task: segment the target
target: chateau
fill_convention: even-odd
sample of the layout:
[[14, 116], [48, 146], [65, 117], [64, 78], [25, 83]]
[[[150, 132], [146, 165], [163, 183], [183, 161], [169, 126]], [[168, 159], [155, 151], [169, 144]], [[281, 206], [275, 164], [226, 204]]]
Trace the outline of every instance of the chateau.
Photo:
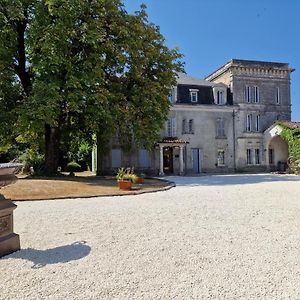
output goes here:
[[177, 175], [207, 173], [249, 172], [271, 171], [277, 169], [288, 158], [288, 151], [287, 144], [279, 137], [280, 129], [274, 122], [278, 120], [291, 121], [290, 73], [294, 71], [287, 63], [281, 63], [233, 59], [209, 75], [204, 80], [191, 77], [183, 73], [178, 74], [177, 86], [172, 89], [169, 98], [171, 107], [168, 120], [161, 132], [161, 138], [151, 152], [144, 149], [132, 149], [130, 153], [123, 152], [116, 141], [112, 141], [110, 153], [97, 162], [97, 169], [102, 173], [110, 173], [122, 166], [133, 166], [138, 170], [157, 175], [172, 174]]

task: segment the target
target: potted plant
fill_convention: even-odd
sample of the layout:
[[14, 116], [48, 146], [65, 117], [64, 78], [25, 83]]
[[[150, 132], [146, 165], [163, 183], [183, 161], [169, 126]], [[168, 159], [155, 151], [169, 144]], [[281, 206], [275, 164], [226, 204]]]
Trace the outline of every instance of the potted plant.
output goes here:
[[125, 169], [126, 168], [119, 168], [116, 178], [118, 182], [119, 189], [126, 190], [132, 189], [131, 188], [133, 183], [136, 183], [137, 177], [133, 172], [133, 169], [129, 168]]
[[144, 179], [146, 175], [144, 173], [140, 173], [138, 174], [137, 175], [137, 179], [136, 183], [140, 184], [144, 183]]

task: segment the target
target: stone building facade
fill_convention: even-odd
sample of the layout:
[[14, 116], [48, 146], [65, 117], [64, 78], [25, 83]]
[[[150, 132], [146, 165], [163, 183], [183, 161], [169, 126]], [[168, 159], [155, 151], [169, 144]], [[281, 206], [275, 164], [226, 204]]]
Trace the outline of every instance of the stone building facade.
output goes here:
[[287, 144], [280, 138], [278, 128], [273, 124], [277, 120], [291, 120], [290, 75], [293, 71], [288, 64], [282, 63], [241, 60], [233, 59], [209, 75], [204, 80], [191, 77], [185, 74], [178, 74], [177, 86], [172, 89], [169, 99], [171, 103], [169, 118], [161, 133], [161, 138], [151, 152], [144, 149], [132, 149], [130, 153], [124, 153], [118, 145], [117, 141], [112, 141], [111, 150], [109, 154], [97, 162], [98, 170], [102, 173], [110, 173], [122, 166], [132, 166], [142, 171], [157, 175], [172, 174], [224, 173], [233, 172], [255, 172], [273, 170], [278, 168], [279, 163], [284, 163], [288, 156]]

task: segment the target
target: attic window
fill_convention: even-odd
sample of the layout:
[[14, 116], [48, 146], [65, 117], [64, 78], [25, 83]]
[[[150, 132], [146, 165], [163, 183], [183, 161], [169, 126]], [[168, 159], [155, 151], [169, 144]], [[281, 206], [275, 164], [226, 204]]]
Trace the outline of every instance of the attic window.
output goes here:
[[196, 103], [194, 102], [198, 102], [198, 89], [192, 89], [188, 90], [190, 91], [190, 96], [191, 102]]

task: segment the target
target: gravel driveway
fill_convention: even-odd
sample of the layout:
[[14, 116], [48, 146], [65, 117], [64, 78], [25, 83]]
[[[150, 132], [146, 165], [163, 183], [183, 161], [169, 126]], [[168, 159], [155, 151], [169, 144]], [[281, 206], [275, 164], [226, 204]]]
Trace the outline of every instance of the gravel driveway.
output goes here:
[[174, 299], [259, 299], [300, 299], [300, 176], [266, 175], [239, 175], [191, 177], [170, 177], [178, 186], [169, 191], [133, 196], [34, 202], [19, 202], [15, 215], [15, 231], [21, 235], [22, 250], [0, 260], [0, 299]]

